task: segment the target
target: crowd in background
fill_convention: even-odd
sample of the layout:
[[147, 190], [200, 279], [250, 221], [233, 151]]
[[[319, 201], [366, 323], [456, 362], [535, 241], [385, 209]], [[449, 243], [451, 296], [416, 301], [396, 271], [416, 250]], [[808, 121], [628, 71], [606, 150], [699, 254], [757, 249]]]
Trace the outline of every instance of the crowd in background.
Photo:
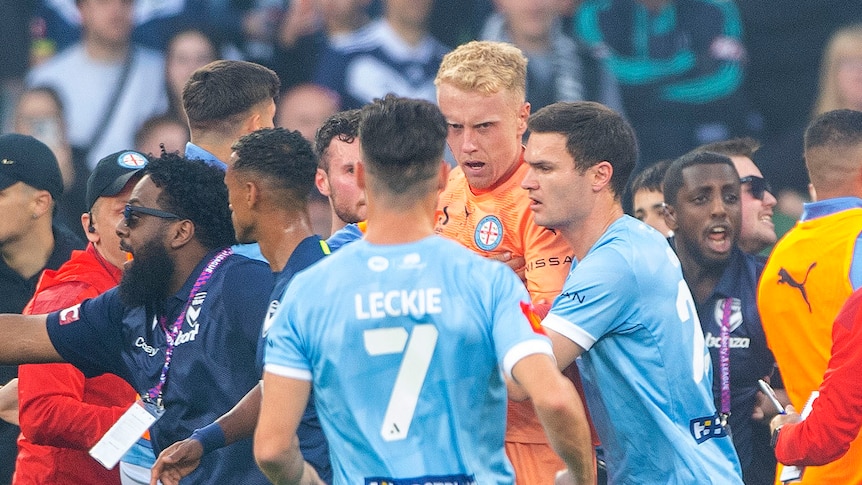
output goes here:
[[[586, 99], [598, 101], [625, 114], [640, 136], [640, 167], [677, 156], [700, 144], [748, 135], [762, 142], [756, 160], [778, 195], [778, 211], [797, 217], [808, 183], [802, 160], [801, 132], [813, 114], [839, 106], [858, 106], [859, 100], [840, 92], [852, 88], [852, 79], [842, 83], [835, 73], [853, 71], [853, 64], [845, 61], [841, 70], [824, 50], [829, 36], [839, 28], [862, 20], [862, 8], [853, 2], [825, 3], [636, 0], [610, 2], [547, 0], [526, 3], [509, 0], [434, 1], [366, 0], [335, 1], [209, 0], [136, 1], [131, 20], [116, 11], [102, 17], [80, 14], [73, 0], [4, 3], [0, 73], [3, 83], [2, 114], [7, 130], [36, 134], [60, 154], [73, 219], [80, 206], [82, 182], [101, 154], [123, 146], [156, 153], [160, 139], [169, 151], [182, 148], [184, 118], [178, 103], [182, 83], [194, 69], [216, 58], [247, 59], [272, 68], [282, 80], [282, 89], [309, 113], [295, 115], [320, 122], [330, 109], [353, 108], [387, 92], [433, 100], [432, 78], [442, 54], [470, 39], [504, 40], [519, 46], [529, 59], [528, 96], [534, 111], [552, 101]], [[140, 53], [121, 89], [130, 95], [116, 101], [115, 112], [107, 112], [123, 71], [124, 47], [128, 35]], [[87, 30], [102, 38], [105, 47], [60, 64], [51, 57], [79, 47]], [[849, 36], [834, 47], [848, 54], [861, 48]], [[33, 102], [47, 113], [40, 116], [21, 114]], [[59, 126], [45, 119], [62, 113]], [[23, 93], [37, 87], [50, 87], [39, 94]]]

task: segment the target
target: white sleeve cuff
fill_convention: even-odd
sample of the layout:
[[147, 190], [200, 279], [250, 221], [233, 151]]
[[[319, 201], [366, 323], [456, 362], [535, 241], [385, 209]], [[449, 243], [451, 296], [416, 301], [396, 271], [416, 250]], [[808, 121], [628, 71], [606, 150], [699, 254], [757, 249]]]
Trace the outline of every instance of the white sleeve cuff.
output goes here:
[[578, 345], [586, 351], [590, 349], [595, 344], [596, 340], [594, 337], [580, 327], [557, 315], [550, 313], [542, 320], [542, 326], [558, 333], [562, 335]]
[[278, 376], [283, 377], [305, 381], [312, 381], [312, 375], [310, 371], [302, 369], [273, 364], [265, 364], [264, 371]]
[[516, 363], [525, 357], [534, 354], [545, 354], [554, 359], [553, 349], [547, 340], [533, 339], [521, 342], [512, 347], [505, 355], [503, 361], [503, 369], [506, 376], [510, 379], [514, 380], [511, 372]]

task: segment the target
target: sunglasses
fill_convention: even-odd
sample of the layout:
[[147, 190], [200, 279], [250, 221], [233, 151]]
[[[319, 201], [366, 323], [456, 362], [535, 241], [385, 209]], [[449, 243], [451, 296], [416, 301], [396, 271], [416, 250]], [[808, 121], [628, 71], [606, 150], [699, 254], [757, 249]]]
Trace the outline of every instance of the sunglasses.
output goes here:
[[764, 178], [756, 176], [748, 176], [740, 178], [740, 184], [749, 184], [749, 190], [753, 198], [763, 201], [765, 192], [772, 192], [771, 186]]
[[133, 227], [136, 222], [135, 214], [143, 214], [165, 219], [181, 219], [181, 217], [173, 213], [145, 207], [126, 204], [123, 211], [124, 223], [127, 227]]

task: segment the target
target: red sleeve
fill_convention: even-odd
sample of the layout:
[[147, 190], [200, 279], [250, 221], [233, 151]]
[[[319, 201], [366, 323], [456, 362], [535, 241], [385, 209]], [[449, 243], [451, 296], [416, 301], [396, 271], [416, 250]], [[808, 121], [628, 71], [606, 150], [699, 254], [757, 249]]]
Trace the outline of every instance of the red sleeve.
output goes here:
[[114, 376], [101, 376], [90, 380], [89, 386], [96, 382], [105, 390], [102, 394], [111, 395], [117, 403], [122, 402], [122, 406], [108, 406], [83, 402], [85, 389], [85, 376], [70, 364], [40, 364], [19, 366], [19, 417], [22, 434], [34, 444], [86, 450], [92, 447], [123, 413], [134, 398], [134, 392], [125, 382]]
[[[86, 450], [93, 446], [125, 410], [135, 397], [133, 389], [118, 377], [106, 375], [87, 380], [81, 372], [69, 364], [20, 365], [19, 372], [19, 417], [22, 434], [35, 444]], [[46, 288], [31, 301], [31, 311], [36, 314], [63, 308], [98, 295], [97, 290], [91, 286], [76, 282]], [[83, 402], [85, 398], [85, 388], [93, 401], [118, 405], [107, 405]]]
[[859, 383], [859, 376], [862, 369], [862, 296], [862, 290], [857, 290], [847, 301], [835, 320], [832, 333], [833, 342], [831, 356], [817, 398], [807, 419], [799, 423], [785, 425], [780, 433], [776, 449], [776, 456], [780, 462], [790, 465], [816, 466], [832, 462], [842, 457], [848, 450], [852, 441], [857, 437], [862, 426], [862, 387]]

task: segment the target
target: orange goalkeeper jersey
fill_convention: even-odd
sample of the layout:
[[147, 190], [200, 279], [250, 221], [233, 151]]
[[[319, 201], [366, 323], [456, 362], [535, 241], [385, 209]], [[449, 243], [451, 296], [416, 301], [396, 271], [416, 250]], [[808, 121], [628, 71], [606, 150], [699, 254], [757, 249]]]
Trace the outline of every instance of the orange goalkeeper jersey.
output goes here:
[[527, 192], [519, 186], [529, 167], [521, 158], [519, 167], [504, 183], [489, 191], [478, 194], [472, 192], [460, 167], [452, 169], [445, 189], [438, 198], [436, 224], [435, 231], [486, 257], [509, 252], [515, 257], [525, 257], [527, 288], [533, 301], [546, 300], [549, 304], [558, 295], [571, 268], [573, 258], [571, 249], [562, 237], [551, 230], [535, 225]]

